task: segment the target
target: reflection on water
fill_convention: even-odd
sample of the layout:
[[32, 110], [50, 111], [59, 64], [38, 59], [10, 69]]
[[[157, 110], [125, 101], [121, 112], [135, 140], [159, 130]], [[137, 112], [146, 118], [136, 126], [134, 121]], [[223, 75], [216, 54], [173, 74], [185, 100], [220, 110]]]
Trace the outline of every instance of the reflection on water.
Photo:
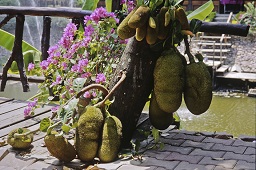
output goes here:
[[194, 115], [190, 113], [183, 102], [181, 107], [177, 111], [181, 119], [181, 125], [183, 129], [194, 131], [221, 132], [226, 132], [233, 135], [237, 137], [240, 135], [247, 135], [256, 136], [255, 122], [256, 120], [256, 98], [248, 97], [242, 94], [240, 98], [236, 97], [238, 96], [228, 98], [226, 97], [214, 96], [210, 107], [207, 112], [200, 115]]

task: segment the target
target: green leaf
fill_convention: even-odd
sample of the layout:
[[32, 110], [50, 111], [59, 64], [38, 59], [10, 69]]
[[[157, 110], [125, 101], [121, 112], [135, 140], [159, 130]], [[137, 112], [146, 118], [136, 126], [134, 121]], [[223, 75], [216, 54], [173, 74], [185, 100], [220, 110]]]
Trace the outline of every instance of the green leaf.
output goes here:
[[[14, 43], [15, 36], [1, 29], [0, 30], [0, 38], [1, 36], [0, 42], [0, 46], [1, 46], [6, 49], [10, 51], [12, 51]], [[24, 52], [30, 50], [34, 50], [40, 53], [40, 51], [28, 43], [24, 41], [22, 41], [22, 52]]]
[[82, 91], [80, 90], [83, 88], [86, 81], [86, 79], [84, 78], [76, 78], [73, 82], [73, 87], [76, 92]]
[[70, 126], [69, 126], [65, 124], [63, 124], [61, 128], [63, 132], [68, 133], [70, 130], [71, 129]]
[[152, 133], [155, 143], [158, 143], [160, 139], [160, 137], [159, 130], [155, 128], [153, 128], [152, 131]]
[[112, 0], [105, 0], [105, 3], [107, 12], [112, 12]]
[[51, 124], [51, 120], [49, 118], [45, 118], [41, 120], [40, 125], [40, 131], [45, 132], [47, 132], [47, 130], [50, 126]]
[[214, 8], [214, 4], [213, 4], [212, 0], [211, 0], [207, 2], [195, 10], [187, 16], [188, 20], [196, 19], [203, 20], [209, 15]]
[[201, 21], [197, 19], [192, 19], [190, 23], [190, 30], [191, 30], [193, 34], [195, 34], [199, 31], [202, 24], [202, 21]]
[[92, 11], [96, 9], [97, 7], [97, 3], [98, 5], [99, 0], [85, 0], [85, 1], [82, 7], [82, 10], [92, 10]]

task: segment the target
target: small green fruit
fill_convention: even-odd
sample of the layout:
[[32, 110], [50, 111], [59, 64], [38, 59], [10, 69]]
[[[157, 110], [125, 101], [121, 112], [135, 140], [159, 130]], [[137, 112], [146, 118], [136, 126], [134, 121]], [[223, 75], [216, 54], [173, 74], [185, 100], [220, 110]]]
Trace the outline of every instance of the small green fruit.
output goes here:
[[26, 149], [30, 147], [33, 140], [33, 134], [31, 134], [17, 138], [14, 137], [15, 134], [23, 134], [27, 132], [29, 132], [29, 130], [25, 128], [17, 128], [19, 129], [15, 129], [10, 132], [9, 133], [7, 137], [7, 143], [13, 147], [13, 148], [18, 149]]

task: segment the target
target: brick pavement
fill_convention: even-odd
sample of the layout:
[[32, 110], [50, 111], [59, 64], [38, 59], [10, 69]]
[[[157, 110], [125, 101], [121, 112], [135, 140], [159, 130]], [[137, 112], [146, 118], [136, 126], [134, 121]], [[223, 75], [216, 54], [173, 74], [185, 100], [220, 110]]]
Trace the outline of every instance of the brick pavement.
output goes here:
[[[101, 163], [97, 165], [100, 170], [252, 170], [256, 169], [255, 164], [256, 138], [254, 137], [242, 136], [238, 138], [231, 138], [231, 135], [223, 133], [214, 134], [216, 133], [202, 132], [200, 133], [191, 131], [177, 130], [169, 130], [161, 134], [160, 140], [163, 144], [162, 149], [147, 149], [147, 147], [151, 147], [155, 144], [152, 137], [141, 142], [141, 147], [140, 151], [143, 151], [140, 157], [121, 159], [111, 163]], [[15, 170], [35, 170], [39, 169], [52, 170], [59, 170], [82, 169], [86, 168], [89, 164], [76, 159], [70, 163], [66, 164], [61, 163], [55, 158], [49, 155], [49, 153], [45, 147], [42, 147], [42, 141], [40, 140], [33, 143], [33, 148], [30, 154], [21, 156], [11, 149], [8, 145], [0, 148], [0, 170], [8, 170], [6, 169]]]
[[[255, 170], [255, 159], [256, 141], [255, 137], [245, 136], [238, 138], [229, 138], [233, 136], [223, 133], [201, 133], [179, 130], [171, 130], [164, 133], [160, 140], [164, 145], [163, 149], [154, 149], [146, 150], [142, 155], [142, 160], [133, 159], [122, 161], [119, 160], [112, 163], [102, 164], [98, 164], [98, 167], [107, 170], [115, 170], [113, 169], [122, 170]], [[153, 146], [154, 140], [149, 140]]]

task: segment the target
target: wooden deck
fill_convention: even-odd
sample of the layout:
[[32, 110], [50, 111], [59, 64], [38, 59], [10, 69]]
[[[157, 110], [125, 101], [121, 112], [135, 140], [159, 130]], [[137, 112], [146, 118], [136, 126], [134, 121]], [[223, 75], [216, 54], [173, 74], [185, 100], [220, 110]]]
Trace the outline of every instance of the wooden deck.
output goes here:
[[[42, 159], [42, 157], [47, 157], [48, 153], [47, 148], [43, 147], [42, 148], [44, 133], [39, 133], [34, 135], [34, 139], [33, 144], [30, 149], [25, 151], [21, 151], [13, 150], [11, 146], [6, 143], [6, 138], [8, 133], [12, 130], [18, 128], [25, 127], [31, 130], [35, 130], [39, 128], [39, 124], [42, 119], [46, 117], [50, 117], [52, 115], [51, 110], [52, 106], [46, 106], [42, 108], [35, 109], [35, 115], [28, 119], [24, 119], [23, 113], [24, 109], [27, 105], [27, 101], [22, 101], [0, 97], [0, 170], [9, 169], [7, 170], [15, 169], [19, 170], [31, 165], [35, 163], [38, 159]], [[40, 165], [36, 165], [37, 169], [42, 169], [47, 167], [50, 169], [56, 168], [52, 165], [41, 162]], [[29, 152], [29, 154], [25, 153]]]
[[223, 75], [216, 76], [219, 78], [223, 78], [234, 79], [238, 79], [251, 81], [256, 82], [256, 73], [246, 73], [232, 72], [228, 72]]

